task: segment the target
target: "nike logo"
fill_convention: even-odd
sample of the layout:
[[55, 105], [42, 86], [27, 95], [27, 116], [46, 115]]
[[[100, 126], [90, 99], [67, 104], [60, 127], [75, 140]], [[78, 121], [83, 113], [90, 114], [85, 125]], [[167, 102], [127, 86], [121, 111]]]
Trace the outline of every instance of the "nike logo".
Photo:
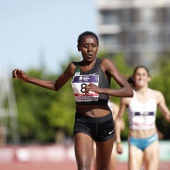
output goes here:
[[113, 133], [115, 131], [113, 130], [109, 132], [109, 135]]

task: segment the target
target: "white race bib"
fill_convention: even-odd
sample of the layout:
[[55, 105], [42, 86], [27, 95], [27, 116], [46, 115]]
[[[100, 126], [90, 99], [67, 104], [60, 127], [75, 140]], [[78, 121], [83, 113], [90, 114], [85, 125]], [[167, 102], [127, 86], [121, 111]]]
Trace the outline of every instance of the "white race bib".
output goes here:
[[99, 83], [99, 75], [75, 75], [73, 78], [72, 82], [72, 86], [75, 98], [76, 101], [79, 102], [85, 102], [94, 101], [98, 101], [99, 94], [98, 94], [94, 92], [89, 91], [88, 93], [85, 93], [85, 86], [91, 83], [96, 85], [97, 87]]

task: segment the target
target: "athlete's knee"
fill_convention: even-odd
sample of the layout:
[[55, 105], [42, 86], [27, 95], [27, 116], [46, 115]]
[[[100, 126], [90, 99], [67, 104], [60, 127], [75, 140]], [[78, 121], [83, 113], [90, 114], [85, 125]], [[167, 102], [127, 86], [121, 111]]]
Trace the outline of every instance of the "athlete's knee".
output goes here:
[[90, 170], [91, 168], [91, 163], [87, 163], [84, 162], [80, 163], [78, 165], [78, 170]]

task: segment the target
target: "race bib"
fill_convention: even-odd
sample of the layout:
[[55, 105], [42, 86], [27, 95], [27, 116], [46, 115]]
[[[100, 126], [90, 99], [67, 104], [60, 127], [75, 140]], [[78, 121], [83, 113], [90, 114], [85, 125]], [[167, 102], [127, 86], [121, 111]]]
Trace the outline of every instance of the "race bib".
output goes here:
[[99, 83], [99, 76], [97, 75], [75, 75], [73, 78], [72, 82], [72, 86], [75, 98], [76, 101], [79, 102], [85, 102], [94, 101], [98, 101], [99, 94], [98, 94], [94, 92], [89, 91], [88, 93], [85, 93], [85, 89], [86, 85], [90, 84], [91, 83], [96, 85], [97, 87]]

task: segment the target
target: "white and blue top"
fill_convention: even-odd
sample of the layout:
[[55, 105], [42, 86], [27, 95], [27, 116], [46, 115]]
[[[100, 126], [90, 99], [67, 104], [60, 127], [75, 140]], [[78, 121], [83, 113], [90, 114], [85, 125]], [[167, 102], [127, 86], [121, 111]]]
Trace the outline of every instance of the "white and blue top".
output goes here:
[[137, 99], [136, 93], [134, 90], [134, 94], [133, 98], [132, 98], [128, 108], [128, 114], [130, 129], [137, 130], [146, 130], [150, 129], [155, 128], [156, 113], [157, 107], [156, 101], [154, 95], [153, 90], [152, 90], [148, 88], [148, 100], [146, 102], [142, 102]]

